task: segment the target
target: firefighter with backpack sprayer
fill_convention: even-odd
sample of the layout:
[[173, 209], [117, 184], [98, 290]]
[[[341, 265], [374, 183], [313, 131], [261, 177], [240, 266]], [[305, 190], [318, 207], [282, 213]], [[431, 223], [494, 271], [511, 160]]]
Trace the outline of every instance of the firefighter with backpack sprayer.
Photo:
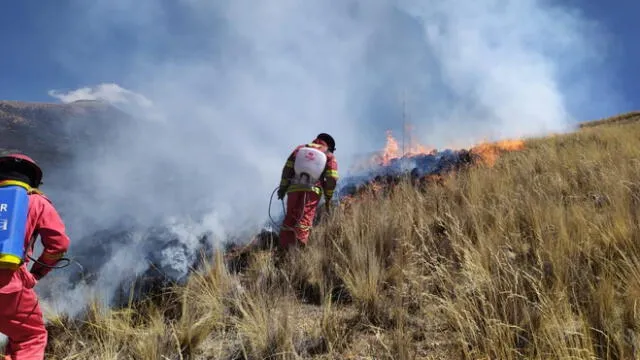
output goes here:
[[335, 141], [332, 136], [326, 133], [321, 133], [310, 143], [297, 146], [287, 159], [282, 172], [280, 185], [278, 189], [278, 199], [282, 200], [287, 195], [286, 208], [286, 214], [279, 235], [279, 244], [282, 249], [287, 249], [292, 246], [306, 246], [321, 196], [324, 192], [325, 204], [328, 210], [339, 178], [337, 161], [334, 155], [335, 149]]
[[[39, 166], [28, 156], [21, 154], [0, 155], [0, 332], [7, 336], [9, 341], [5, 350], [5, 360], [29, 359], [34, 360], [44, 359], [45, 348], [47, 344], [47, 334], [42, 313], [34, 287], [61, 259], [69, 247], [70, 241], [61, 218], [49, 199], [38, 190], [43, 174]], [[44, 249], [37, 261], [31, 257], [35, 240], [39, 234]], [[35, 260], [31, 270], [26, 270], [29, 259]]]

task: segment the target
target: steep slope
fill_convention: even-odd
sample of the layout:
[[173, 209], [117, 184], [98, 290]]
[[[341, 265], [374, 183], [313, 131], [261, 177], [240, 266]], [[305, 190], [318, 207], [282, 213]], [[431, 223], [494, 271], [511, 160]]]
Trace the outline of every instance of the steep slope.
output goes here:
[[[161, 157], [147, 151], [144, 146], [157, 138], [170, 143], [175, 135], [168, 136], [169, 131], [160, 123], [140, 121], [108, 104], [96, 101], [79, 101], [69, 104], [55, 104], [6, 101], [0, 103], [0, 125], [6, 130], [0, 133], [0, 149], [24, 151], [40, 162], [45, 171], [45, 184], [43, 189], [52, 198], [63, 215], [73, 239], [70, 254], [81, 267], [75, 265], [54, 273], [38, 287], [38, 292], [46, 301], [62, 311], [79, 312], [90, 292], [116, 306], [128, 303], [130, 289], [136, 282], [136, 296], [161, 287], [169, 282], [185, 280], [191, 268], [199, 266], [198, 254], [211, 252], [211, 231], [189, 219], [201, 215], [193, 203], [168, 215], [178, 219], [170, 223], [160, 217], [138, 221], [149, 212], [141, 203], [146, 203], [161, 208], [159, 198], [170, 188], [179, 188], [191, 175], [187, 172], [166, 176], [167, 168]], [[353, 196], [355, 191], [362, 191], [366, 183], [381, 176], [386, 179], [399, 176], [407, 166], [413, 166], [417, 176], [442, 172], [471, 162], [470, 154], [467, 150], [453, 151], [448, 150], [402, 158], [392, 158], [398, 154], [384, 153], [383, 165], [374, 169], [370, 167], [356, 176], [343, 178], [343, 186], [338, 196]], [[124, 180], [131, 186], [153, 186], [160, 194], [148, 191], [145, 198], [118, 200], [123, 196], [116, 191], [108, 192]], [[137, 162], [126, 160], [127, 152], [121, 149], [135, 149]], [[139, 210], [127, 212], [123, 208]], [[137, 143], [142, 146], [128, 146]]]
[[633, 358], [639, 344], [637, 302], [640, 291], [640, 186], [640, 147], [640, 123], [609, 121], [600, 126], [585, 127], [576, 133], [526, 141], [523, 150], [502, 155], [493, 166], [480, 166], [443, 175], [440, 181], [417, 186], [405, 180], [379, 191], [363, 191], [356, 202], [337, 209], [313, 231], [309, 248], [278, 259], [266, 251], [252, 252], [240, 272], [229, 271], [219, 253], [204, 272], [192, 275], [187, 285], [124, 310], [103, 312], [98, 308], [90, 310], [85, 322], [51, 318], [49, 354], [57, 360], [74, 357], [155, 359], [164, 358], [222, 359], [303, 358], [348, 359], [456, 359], [460, 358], [539, 359]]

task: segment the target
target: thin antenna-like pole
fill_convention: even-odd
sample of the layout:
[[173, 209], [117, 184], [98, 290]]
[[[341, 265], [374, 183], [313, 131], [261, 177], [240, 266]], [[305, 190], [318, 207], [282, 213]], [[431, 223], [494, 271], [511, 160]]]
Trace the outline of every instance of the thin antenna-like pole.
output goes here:
[[403, 90], [402, 103], [402, 155], [404, 158], [405, 152], [405, 148], [406, 118], [406, 91]]

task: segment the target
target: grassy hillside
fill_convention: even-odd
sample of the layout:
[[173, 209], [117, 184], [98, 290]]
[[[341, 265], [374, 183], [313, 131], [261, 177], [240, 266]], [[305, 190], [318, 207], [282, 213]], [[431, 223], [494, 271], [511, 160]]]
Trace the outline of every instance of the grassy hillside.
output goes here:
[[640, 120], [640, 111], [633, 111], [631, 112], [624, 113], [616, 116], [598, 120], [594, 121], [591, 121], [580, 124], [580, 128], [597, 127], [603, 125], [622, 125], [627, 124], [634, 123]]
[[640, 123], [611, 121], [584, 127], [575, 134], [528, 140], [524, 150], [503, 155], [494, 165], [446, 176], [442, 181], [420, 189], [405, 183], [383, 192], [371, 193], [335, 212], [312, 233], [310, 248], [276, 260], [266, 251], [253, 252], [241, 273], [231, 273], [218, 256], [205, 273], [193, 275], [187, 287], [168, 290], [157, 298], [116, 311], [93, 308], [82, 322], [51, 318], [49, 359], [439, 359], [630, 359], [638, 357], [640, 314], [640, 151]]

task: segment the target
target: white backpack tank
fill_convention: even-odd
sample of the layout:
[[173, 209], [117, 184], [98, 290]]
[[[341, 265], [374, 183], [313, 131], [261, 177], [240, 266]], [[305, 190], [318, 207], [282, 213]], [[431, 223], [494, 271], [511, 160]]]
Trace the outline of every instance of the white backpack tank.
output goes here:
[[303, 147], [298, 150], [294, 165], [296, 183], [303, 184], [314, 184], [319, 180], [321, 175], [325, 168], [327, 161], [327, 157], [325, 153], [315, 148], [307, 147]]

